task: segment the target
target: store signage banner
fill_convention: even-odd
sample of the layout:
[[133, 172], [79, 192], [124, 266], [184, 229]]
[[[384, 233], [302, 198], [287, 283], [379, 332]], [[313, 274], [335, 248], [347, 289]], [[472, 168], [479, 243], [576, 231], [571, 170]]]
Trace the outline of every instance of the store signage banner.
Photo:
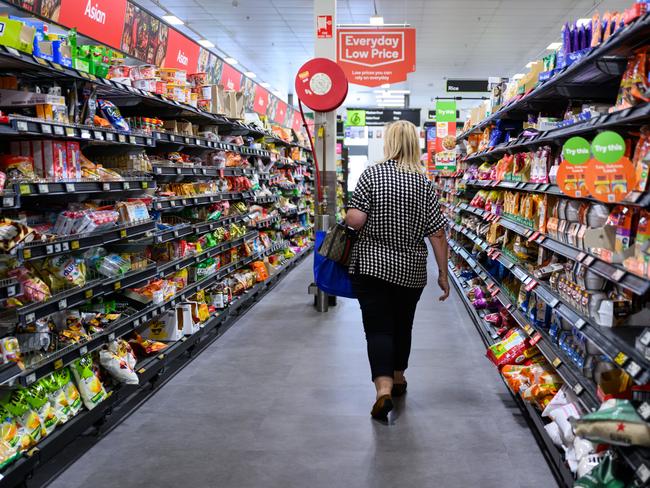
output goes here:
[[200, 46], [184, 35], [174, 29], [170, 29], [168, 39], [165, 59], [163, 65], [167, 68], [173, 68], [186, 70], [188, 74], [196, 72], [198, 65]]
[[357, 109], [348, 109], [346, 113], [346, 126], [366, 126], [366, 111]]
[[241, 86], [242, 78], [242, 73], [230, 65], [224, 62], [220, 83], [226, 90], [240, 90]]
[[440, 170], [454, 170], [456, 166], [456, 124], [457, 116], [456, 111], [457, 109], [455, 100], [436, 100], [436, 137], [435, 142], [435, 169]]
[[427, 158], [427, 168], [429, 175], [433, 175], [436, 171], [435, 162], [436, 135], [436, 126], [427, 126], [426, 129], [425, 138], [426, 142]]
[[280, 124], [284, 124], [286, 119], [287, 113], [287, 108], [288, 108], [286, 103], [279, 99], [278, 98], [273, 119], [276, 123]]
[[383, 109], [379, 110], [365, 110], [365, 126], [382, 126], [386, 124], [400, 120], [408, 121], [419, 127], [420, 123], [420, 109]]
[[268, 91], [259, 85], [255, 85], [255, 99], [253, 108], [256, 113], [261, 114], [266, 114], [269, 106], [270, 100], [269, 98], [270, 94]]
[[331, 15], [319, 15], [317, 18], [317, 38], [332, 38], [333, 34], [333, 23]]
[[[167, 42], [168, 36], [171, 30], [168, 25], [131, 2], [127, 2], [126, 15], [121, 46], [121, 50], [131, 56], [147, 63], [162, 67], [166, 54]], [[95, 33], [81, 33], [93, 38]]]
[[415, 28], [403, 28], [401, 29], [338, 29], [337, 34], [337, 62], [345, 72], [349, 82], [363, 86], [376, 87], [386, 83], [396, 83], [406, 81], [408, 73], [416, 71], [416, 43]]
[[300, 111], [298, 110], [294, 110], [293, 113], [291, 127], [295, 132], [301, 132], [303, 127], [303, 123]]
[[446, 92], [489, 92], [489, 84], [488, 80], [460, 80], [448, 79], [446, 82]]
[[80, 32], [90, 36], [98, 41], [116, 49], [120, 49], [126, 14], [127, 0], [61, 0], [58, 22], [66, 27], [75, 28]]

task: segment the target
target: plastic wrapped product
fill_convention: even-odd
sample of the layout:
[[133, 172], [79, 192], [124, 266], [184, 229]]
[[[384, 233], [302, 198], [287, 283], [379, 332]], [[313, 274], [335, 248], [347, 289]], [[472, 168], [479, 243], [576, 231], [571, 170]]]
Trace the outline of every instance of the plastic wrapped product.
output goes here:
[[72, 363], [71, 367], [73, 375], [78, 386], [84, 404], [90, 411], [94, 408], [106, 398], [107, 394], [101, 382], [93, 369], [93, 363], [90, 355], [86, 355]]
[[53, 432], [58, 422], [55, 409], [50, 402], [48, 396], [47, 391], [42, 382], [37, 382], [25, 390], [26, 399], [30, 406], [36, 410], [41, 420], [44, 431], [44, 435], [48, 435]]
[[48, 397], [48, 399], [52, 406], [57, 420], [57, 425], [61, 425], [68, 421], [71, 416], [71, 409], [64, 389], [60, 384], [56, 375], [52, 373], [49, 377], [43, 378], [40, 382], [46, 390]]
[[644, 421], [638, 414], [631, 403], [627, 400], [612, 399], [603, 403], [598, 411], [587, 414], [575, 423], [575, 434], [592, 441], [624, 446], [636, 445], [650, 447], [650, 425]]
[[107, 349], [101, 350], [99, 354], [100, 363], [105, 370], [116, 380], [121, 383], [138, 385], [139, 381], [138, 377], [134, 369], [136, 364], [136, 360], [131, 346], [125, 341], [121, 339], [109, 343]]
[[20, 438], [19, 433], [19, 428], [15, 419], [3, 405], [0, 405], [0, 433], [2, 442], [6, 443], [15, 450], [19, 447]]
[[17, 447], [21, 452], [29, 449], [34, 446], [42, 439], [45, 434], [45, 430], [39, 415], [30, 405], [27, 399], [26, 391], [23, 389], [13, 391], [8, 401], [4, 405], [7, 410], [15, 418], [18, 429], [19, 442]]
[[126, 121], [122, 116], [119, 110], [112, 102], [106, 100], [100, 99], [98, 101], [98, 106], [102, 114], [111, 124], [115, 129], [120, 131], [129, 132], [130, 130], [129, 124]]
[[80, 410], [82, 406], [82, 401], [80, 393], [78, 389], [72, 380], [71, 372], [69, 368], [65, 368], [52, 374], [56, 377], [59, 384], [64, 391], [66, 396], [68, 405], [70, 409], [70, 417], [74, 417]]
[[[600, 463], [591, 469], [588, 473], [577, 480], [573, 486], [575, 488], [626, 488], [627, 484], [616, 478], [614, 471], [614, 464], [611, 456], [608, 455], [603, 457]], [[592, 461], [597, 461], [597, 456]]]

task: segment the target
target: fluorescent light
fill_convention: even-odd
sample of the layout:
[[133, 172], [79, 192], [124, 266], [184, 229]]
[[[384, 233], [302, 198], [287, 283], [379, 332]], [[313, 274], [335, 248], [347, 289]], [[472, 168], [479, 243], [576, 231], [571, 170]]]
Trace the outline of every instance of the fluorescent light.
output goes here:
[[243, 74], [249, 78], [255, 78], [256, 76], [257, 75], [253, 72], [251, 71], [247, 71]]
[[269, 88], [271, 86], [270, 83], [264, 82], [260, 84], [263, 88]]
[[535, 62], [533, 61], [529, 61], [531, 62], [527, 63], [525, 67], [529, 69], [532, 68], [532, 67]]
[[526, 75], [522, 73], [518, 73], [514, 75], [511, 78], [515, 80], [523, 78]]
[[559, 49], [562, 45], [562, 43], [560, 42], [554, 42], [550, 44], [549, 45], [546, 49], [551, 51]]
[[386, 89], [390, 88], [391, 84], [389, 83], [384, 83], [386, 84], [382, 84], [381, 87], [382, 88]]
[[229, 57], [228, 57], [224, 59], [224, 61], [231, 65], [235, 65], [239, 63], [238, 62], [235, 58]]
[[173, 15], [166, 15], [161, 18], [167, 23], [171, 25], [184, 25], [184, 21]]
[[202, 39], [198, 40], [198, 42], [200, 45], [206, 48], [210, 48], [215, 47], [215, 44], [209, 40], [207, 39]]
[[383, 16], [374, 15], [370, 17], [370, 19], [369, 23], [372, 25], [384, 25], [384, 20]]

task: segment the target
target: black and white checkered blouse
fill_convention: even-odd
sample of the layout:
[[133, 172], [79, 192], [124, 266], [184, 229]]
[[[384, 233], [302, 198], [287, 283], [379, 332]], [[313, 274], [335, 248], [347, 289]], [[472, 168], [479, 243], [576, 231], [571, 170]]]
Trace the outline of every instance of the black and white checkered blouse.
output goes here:
[[442, 214], [433, 184], [425, 175], [399, 170], [396, 162], [391, 160], [368, 168], [362, 173], [348, 208], [355, 208], [367, 214], [369, 218], [360, 233], [352, 253], [350, 268], [350, 272], [379, 278], [397, 285], [414, 288], [425, 287], [427, 280], [427, 258], [428, 252], [425, 238], [437, 232], [445, 226], [446, 220]]

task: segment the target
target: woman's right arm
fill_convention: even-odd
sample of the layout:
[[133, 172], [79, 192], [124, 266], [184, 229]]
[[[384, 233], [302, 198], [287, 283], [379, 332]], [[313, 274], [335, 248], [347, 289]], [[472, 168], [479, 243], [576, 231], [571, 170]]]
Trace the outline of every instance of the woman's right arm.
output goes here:
[[430, 184], [429, 191], [429, 198], [427, 204], [429, 212], [429, 220], [426, 235], [431, 243], [437, 265], [439, 270], [438, 283], [443, 293], [438, 300], [442, 301], [447, 300], [450, 290], [448, 279], [448, 246], [445, 229], [446, 219], [441, 211], [438, 199], [433, 184]]
[[366, 169], [362, 174], [359, 179], [352, 198], [349, 203], [345, 221], [346, 225], [358, 231], [365, 225], [370, 211], [372, 199], [372, 185], [369, 173]]

